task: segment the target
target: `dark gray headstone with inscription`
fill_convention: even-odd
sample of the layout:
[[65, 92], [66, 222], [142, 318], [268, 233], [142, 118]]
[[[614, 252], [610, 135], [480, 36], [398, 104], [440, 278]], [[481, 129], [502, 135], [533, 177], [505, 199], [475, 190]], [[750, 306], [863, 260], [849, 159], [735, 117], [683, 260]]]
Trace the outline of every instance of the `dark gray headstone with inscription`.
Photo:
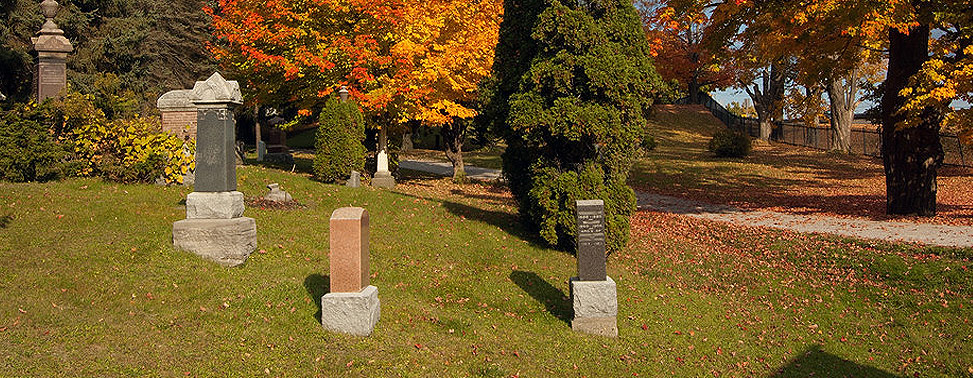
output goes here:
[[236, 81], [226, 81], [219, 73], [215, 73], [204, 82], [197, 82], [190, 97], [197, 108], [197, 123], [196, 177], [194, 190], [198, 192], [218, 192], [235, 191], [237, 187], [235, 172], [236, 159], [235, 152], [235, 122], [233, 108], [243, 102]]
[[189, 96], [197, 110], [197, 138], [195, 191], [186, 197], [187, 218], [173, 223], [173, 246], [193, 252], [205, 258], [227, 266], [236, 266], [244, 263], [256, 247], [256, 224], [252, 218], [242, 217], [244, 210], [244, 195], [236, 190], [235, 159], [235, 123], [232, 108], [243, 103], [238, 82], [225, 80], [218, 72], [205, 81], [197, 82]]
[[576, 202], [577, 210], [577, 224], [578, 228], [577, 245], [578, 276], [581, 281], [606, 281], [606, 268], [604, 212], [604, 204], [602, 200], [581, 200]]

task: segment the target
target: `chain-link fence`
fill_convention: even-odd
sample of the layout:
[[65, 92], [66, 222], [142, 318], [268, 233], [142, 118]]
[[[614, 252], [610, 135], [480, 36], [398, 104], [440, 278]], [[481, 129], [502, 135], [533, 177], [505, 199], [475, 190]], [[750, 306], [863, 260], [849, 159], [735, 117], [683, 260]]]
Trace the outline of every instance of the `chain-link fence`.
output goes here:
[[[830, 127], [810, 126], [800, 123], [785, 122], [776, 124], [771, 135], [771, 140], [775, 142], [824, 150], [831, 150], [833, 141], [832, 136], [833, 132]], [[706, 94], [700, 93], [702, 105], [708, 109], [712, 114], [730, 128], [747, 134], [753, 137], [759, 137], [759, 122], [755, 119], [742, 117], [730, 112]], [[860, 125], [852, 127], [851, 144], [852, 153], [881, 158], [882, 139], [880, 127], [873, 125]], [[948, 134], [939, 134], [944, 153], [944, 164], [967, 167], [973, 167], [973, 147], [963, 144], [956, 135]], [[683, 104], [688, 103], [687, 99], [682, 99], [676, 102]]]

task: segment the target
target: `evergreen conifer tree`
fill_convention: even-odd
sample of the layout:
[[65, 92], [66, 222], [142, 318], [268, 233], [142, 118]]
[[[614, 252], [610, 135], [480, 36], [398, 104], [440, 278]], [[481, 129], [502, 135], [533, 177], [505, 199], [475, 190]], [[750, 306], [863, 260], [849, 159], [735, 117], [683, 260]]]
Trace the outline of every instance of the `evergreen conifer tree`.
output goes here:
[[490, 82], [483, 118], [509, 145], [503, 156], [503, 168], [524, 220], [549, 244], [566, 249], [573, 248], [577, 232], [575, 200], [600, 199], [605, 201], [606, 241], [610, 251], [621, 249], [627, 243], [630, 215], [635, 209], [635, 194], [626, 182], [635, 152], [638, 148], [653, 99], [664, 87], [653, 66], [639, 18], [631, 1], [603, 0], [508, 0], [505, 4], [505, 16], [501, 27], [494, 68], [494, 80]]

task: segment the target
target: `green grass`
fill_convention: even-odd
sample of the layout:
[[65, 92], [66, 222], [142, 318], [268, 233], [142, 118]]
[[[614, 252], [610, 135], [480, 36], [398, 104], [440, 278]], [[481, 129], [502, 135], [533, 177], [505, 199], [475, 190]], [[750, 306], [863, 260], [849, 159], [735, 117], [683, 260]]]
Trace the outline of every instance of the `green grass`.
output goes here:
[[[184, 218], [186, 188], [113, 184], [87, 178], [46, 184], [0, 184], [0, 376], [228, 375], [233, 376], [390, 376], [608, 376], [797, 375], [895, 376], [973, 375], [970, 251], [919, 249], [907, 246], [866, 243], [726, 226], [652, 213], [640, 213], [634, 218], [631, 248], [610, 257], [609, 274], [619, 283], [619, 339], [600, 338], [571, 332], [567, 280], [576, 273], [573, 255], [540, 247], [518, 224], [511, 202], [502, 188], [403, 178], [395, 192], [327, 185], [268, 167], [239, 168], [240, 190], [250, 197], [264, 194], [266, 183], [277, 182], [307, 207], [293, 210], [247, 209], [245, 215], [257, 219], [259, 249], [243, 267], [227, 269], [170, 247], [171, 223]], [[370, 212], [371, 282], [379, 288], [383, 316], [371, 337], [360, 338], [329, 333], [320, 328], [318, 302], [327, 285], [328, 218], [340, 206], [363, 206]]]

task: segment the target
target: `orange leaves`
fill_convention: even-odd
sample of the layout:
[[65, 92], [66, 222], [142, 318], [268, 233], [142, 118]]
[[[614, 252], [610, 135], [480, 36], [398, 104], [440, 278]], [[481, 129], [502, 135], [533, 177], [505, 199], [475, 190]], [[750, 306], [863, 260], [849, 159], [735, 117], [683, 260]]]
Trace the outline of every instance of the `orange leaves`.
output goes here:
[[501, 0], [462, 1], [458, 0], [421, 1], [417, 0], [312, 0], [296, 2], [281, 0], [220, 0], [219, 12], [209, 7], [205, 11], [213, 17], [214, 35], [218, 42], [209, 48], [221, 65], [239, 70], [257, 88], [247, 88], [262, 102], [297, 102], [300, 108], [311, 108], [338, 85], [346, 84], [361, 106], [372, 111], [383, 111], [392, 104], [404, 119], [419, 120], [434, 124], [445, 124], [455, 117], [470, 118], [474, 112], [460, 104], [473, 101], [479, 81], [489, 75], [503, 6]]

